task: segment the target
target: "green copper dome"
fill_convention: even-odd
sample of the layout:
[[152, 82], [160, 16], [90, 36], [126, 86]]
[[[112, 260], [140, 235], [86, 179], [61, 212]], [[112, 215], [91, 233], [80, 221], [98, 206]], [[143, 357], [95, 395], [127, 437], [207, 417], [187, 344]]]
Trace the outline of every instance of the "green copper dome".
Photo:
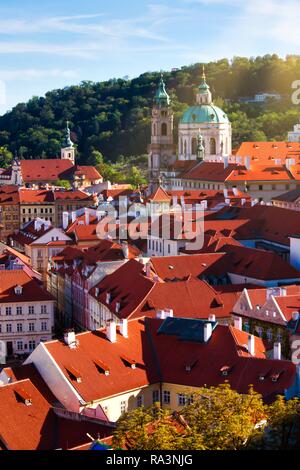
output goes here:
[[154, 100], [157, 105], [162, 106], [169, 106], [170, 102], [170, 98], [166, 90], [164, 81], [163, 80], [163, 76], [161, 76], [161, 77], [158, 88], [156, 92]]
[[227, 116], [223, 110], [212, 104], [207, 105], [199, 105], [190, 107], [183, 115], [180, 122], [183, 124], [190, 124], [197, 123], [195, 124], [210, 123], [228, 123], [229, 121]]

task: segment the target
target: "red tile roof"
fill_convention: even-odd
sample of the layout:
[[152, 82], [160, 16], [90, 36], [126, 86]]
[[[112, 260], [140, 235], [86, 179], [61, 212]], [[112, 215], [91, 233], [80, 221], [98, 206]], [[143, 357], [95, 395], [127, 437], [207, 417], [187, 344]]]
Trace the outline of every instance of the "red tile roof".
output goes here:
[[109, 305], [109, 311], [116, 312], [117, 303], [119, 303], [118, 317], [122, 318], [126, 318], [138, 309], [141, 304], [154, 286], [154, 284], [152, 280], [145, 277], [144, 266], [136, 260], [130, 260], [110, 275], [105, 277], [102, 281], [95, 286], [90, 292], [98, 301], [106, 305], [106, 294], [111, 293], [111, 299]]
[[214, 315], [218, 318], [230, 318], [233, 312], [233, 308], [239, 297], [244, 287], [239, 285], [233, 286], [227, 290], [225, 285], [222, 289], [215, 288], [203, 281], [190, 277], [187, 281], [160, 283], [156, 283], [150, 293], [146, 296], [142, 305], [129, 316], [130, 319], [144, 317], [155, 317], [158, 310], [172, 309], [175, 317], [188, 318], [208, 319], [209, 315]]
[[37, 204], [46, 203], [53, 203], [54, 199], [52, 190], [38, 190], [21, 188], [19, 191], [20, 195], [20, 200], [21, 204], [28, 203], [39, 203]]
[[64, 159], [46, 159], [42, 160], [21, 160], [21, 170], [24, 183], [29, 183], [33, 181], [56, 181], [60, 179], [63, 179], [64, 173], [73, 168], [73, 164], [70, 160]]
[[[196, 387], [212, 386], [229, 381], [232, 387], [241, 393], [247, 393], [250, 384], [267, 400], [284, 391], [293, 384], [296, 376], [296, 367], [292, 362], [265, 359], [266, 350], [263, 341], [255, 336], [255, 356], [251, 356], [247, 349], [248, 334], [231, 327], [218, 325], [214, 330], [211, 339], [206, 343], [181, 339], [177, 336], [158, 331], [162, 324], [161, 320], [147, 318], [144, 320], [130, 321], [128, 325], [129, 339], [117, 334], [117, 343], [111, 343], [106, 339], [104, 330], [77, 335], [79, 343], [76, 349], [71, 349], [59, 340], [45, 343], [46, 348], [68, 380], [85, 401], [99, 400], [159, 382]], [[82, 381], [78, 382], [70, 377], [66, 369], [66, 364], [74, 366], [80, 372]], [[95, 364], [96, 359], [103, 361], [109, 367], [110, 375], [105, 375]], [[128, 357], [137, 364], [134, 370], [124, 357]], [[278, 380], [274, 382], [270, 377], [279, 373]], [[228, 369], [228, 376], [222, 374], [225, 365]], [[191, 370], [187, 371], [186, 367], [192, 364]], [[259, 380], [263, 373], [265, 381]], [[175, 321], [180, 319], [170, 319]]]
[[[89, 402], [93, 400], [97, 400], [138, 388], [157, 382], [158, 378], [150, 348], [145, 337], [144, 326], [143, 321], [135, 321], [128, 324], [129, 340], [117, 333], [117, 343], [112, 343], [106, 339], [104, 330], [80, 334], [75, 337], [79, 340], [79, 344], [76, 349], [71, 349], [61, 341], [55, 341], [44, 343], [47, 350], [52, 356], [67, 379], [85, 401]], [[73, 365], [80, 372], [82, 380], [79, 382], [71, 379], [66, 369], [66, 365]], [[105, 362], [109, 368], [110, 372], [108, 377], [100, 370], [95, 361], [98, 360]], [[134, 359], [138, 365], [133, 370], [126, 362], [122, 360], [122, 356], [127, 356]]]
[[[7, 270], [5, 271], [0, 271], [0, 303], [16, 302], [41, 301], [45, 301], [54, 300], [51, 294], [44, 290], [36, 280], [32, 278], [26, 273], [22, 270]], [[15, 294], [15, 286], [22, 286], [23, 289], [21, 294]]]
[[57, 404], [57, 400], [41, 376], [36, 368], [34, 364], [24, 364], [20, 366], [10, 367], [6, 367], [1, 371], [4, 371], [11, 380], [11, 383], [27, 379], [29, 379], [32, 383], [46, 400], [51, 405]]
[[[87, 441], [87, 433], [97, 436], [98, 432], [102, 438], [111, 434], [111, 428], [99, 423], [91, 422], [84, 420], [78, 421], [61, 417], [56, 414], [51, 405], [29, 379], [25, 379], [6, 385], [0, 387], [0, 446], [2, 449], [15, 450], [44, 450], [67, 449], [82, 445]], [[26, 397], [31, 401], [28, 407], [24, 402]]]
[[7, 205], [17, 205], [19, 202], [19, 189], [17, 186], [11, 185], [2, 185], [4, 186], [0, 186], [0, 204]]
[[[161, 320], [148, 320], [146, 323], [149, 328], [155, 353], [158, 359], [163, 382], [197, 387], [210, 386], [215, 386], [226, 381], [230, 383], [231, 387], [241, 393], [247, 393], [250, 384], [267, 400], [284, 391], [293, 384], [295, 377], [295, 366], [292, 362], [286, 361], [266, 360], [264, 344], [260, 338], [255, 337], [255, 345], [256, 357], [251, 356], [247, 351], [248, 334], [227, 326], [217, 325], [208, 344], [183, 341], [177, 337], [157, 333]], [[283, 372], [277, 382], [272, 382], [270, 374], [278, 371]], [[222, 376], [221, 369], [225, 366], [229, 366], [230, 370], [227, 376]], [[267, 371], [265, 381], [259, 381], [260, 374]], [[195, 364], [190, 372], [186, 372], [186, 364]], [[174, 351], [176, 351], [176, 359], [174, 362]]]

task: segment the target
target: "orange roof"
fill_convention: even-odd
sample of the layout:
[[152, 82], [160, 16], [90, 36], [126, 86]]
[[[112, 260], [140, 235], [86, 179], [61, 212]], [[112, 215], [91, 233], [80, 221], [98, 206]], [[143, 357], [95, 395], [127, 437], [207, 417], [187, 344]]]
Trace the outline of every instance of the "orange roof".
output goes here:
[[[36, 280], [32, 278], [23, 270], [5, 270], [0, 272], [0, 303], [16, 302], [39, 301], [45, 301], [54, 300], [51, 294], [44, 290]], [[14, 290], [16, 286], [22, 286], [22, 294], [16, 294]]]
[[162, 187], [158, 187], [154, 193], [147, 198], [149, 201], [154, 202], [169, 202], [171, 201], [171, 197], [170, 196]]
[[73, 167], [73, 163], [69, 160], [65, 159], [44, 159], [42, 160], [21, 160], [21, 169], [23, 181], [27, 183], [34, 181], [56, 181], [60, 179], [63, 179], [64, 173], [71, 169]]
[[53, 191], [51, 190], [38, 190], [21, 188], [19, 191], [20, 197], [20, 203], [39, 203], [37, 204], [46, 203], [52, 203], [54, 202]]
[[[67, 449], [83, 445], [86, 441], [86, 437], [87, 433], [97, 436], [98, 432], [103, 437], [111, 435], [111, 427], [98, 423], [64, 418], [57, 415], [51, 405], [29, 379], [25, 379], [0, 387], [0, 448], [11, 450], [44, 450]], [[29, 399], [30, 403], [26, 404], [25, 401]]]
[[[274, 398], [277, 394], [282, 393], [293, 384], [296, 376], [296, 366], [291, 362], [265, 359], [266, 351], [263, 341], [259, 337], [254, 338], [254, 356], [250, 354], [247, 347], [249, 335], [232, 327], [217, 325], [214, 329], [210, 340], [206, 343], [200, 340], [185, 339], [180, 337], [183, 326], [185, 333], [195, 331], [195, 326], [203, 328], [197, 320], [169, 318], [163, 322], [157, 319], [146, 318], [142, 320], [130, 321], [128, 325], [129, 339], [117, 334], [117, 343], [112, 343], [107, 340], [104, 329], [77, 335], [79, 343], [76, 349], [71, 349], [61, 341], [54, 341], [43, 344], [67, 379], [85, 401], [97, 400], [130, 391], [151, 384], [162, 382], [196, 387], [213, 386], [228, 381], [234, 390], [246, 394], [250, 385], [267, 400]], [[81, 381], [73, 380], [65, 369], [65, 364], [72, 365], [80, 370], [82, 374]], [[95, 359], [100, 359], [109, 367], [110, 375], [106, 375], [95, 365]], [[226, 377], [222, 372], [225, 366], [229, 367]], [[272, 381], [271, 376], [278, 374], [278, 381]], [[265, 381], [259, 380], [264, 373]], [[174, 351], [176, 351], [176, 359], [174, 362]], [[193, 365], [187, 371], [187, 365]], [[135, 369], [130, 366], [136, 364]]]
[[[79, 341], [79, 344], [76, 349], [71, 349], [61, 341], [53, 341], [44, 343], [47, 350], [61, 369], [67, 379], [77, 391], [82, 398], [88, 402], [145, 386], [158, 381], [156, 370], [150, 347], [146, 342], [142, 340], [144, 333], [144, 321], [129, 322], [128, 329], [130, 341], [117, 333], [117, 343], [112, 343], [106, 338], [104, 329], [98, 331], [83, 333], [76, 336]], [[66, 369], [65, 364], [72, 366], [81, 371], [81, 382], [71, 378]], [[110, 373], [108, 377], [101, 371], [95, 362], [97, 360], [105, 362], [109, 368]], [[124, 356], [132, 358], [132, 356], [137, 364], [135, 369], [131, 368], [129, 364], [122, 360]]]

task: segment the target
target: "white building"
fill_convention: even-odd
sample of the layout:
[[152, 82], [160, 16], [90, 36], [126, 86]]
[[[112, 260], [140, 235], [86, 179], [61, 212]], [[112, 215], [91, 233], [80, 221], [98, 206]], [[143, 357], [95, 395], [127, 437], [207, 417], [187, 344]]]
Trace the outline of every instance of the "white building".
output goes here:
[[52, 337], [54, 322], [54, 309], [55, 301], [51, 294], [44, 290], [36, 280], [32, 278], [23, 270], [5, 270], [0, 272], [0, 339], [4, 344], [7, 358], [13, 354], [20, 355], [32, 352], [41, 341], [49, 341]]
[[299, 123], [294, 126], [294, 130], [289, 132], [288, 135], [288, 141], [291, 142], [300, 142], [300, 125]]

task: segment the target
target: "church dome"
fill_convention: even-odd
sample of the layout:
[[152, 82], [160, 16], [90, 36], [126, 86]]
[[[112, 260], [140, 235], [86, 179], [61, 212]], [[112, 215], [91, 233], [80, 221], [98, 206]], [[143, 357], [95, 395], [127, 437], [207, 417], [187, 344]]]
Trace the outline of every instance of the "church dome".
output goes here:
[[183, 115], [180, 121], [181, 124], [189, 124], [220, 123], [228, 123], [229, 121], [228, 117], [225, 112], [218, 107], [212, 104], [203, 105], [193, 106], [187, 109], [187, 110]]

